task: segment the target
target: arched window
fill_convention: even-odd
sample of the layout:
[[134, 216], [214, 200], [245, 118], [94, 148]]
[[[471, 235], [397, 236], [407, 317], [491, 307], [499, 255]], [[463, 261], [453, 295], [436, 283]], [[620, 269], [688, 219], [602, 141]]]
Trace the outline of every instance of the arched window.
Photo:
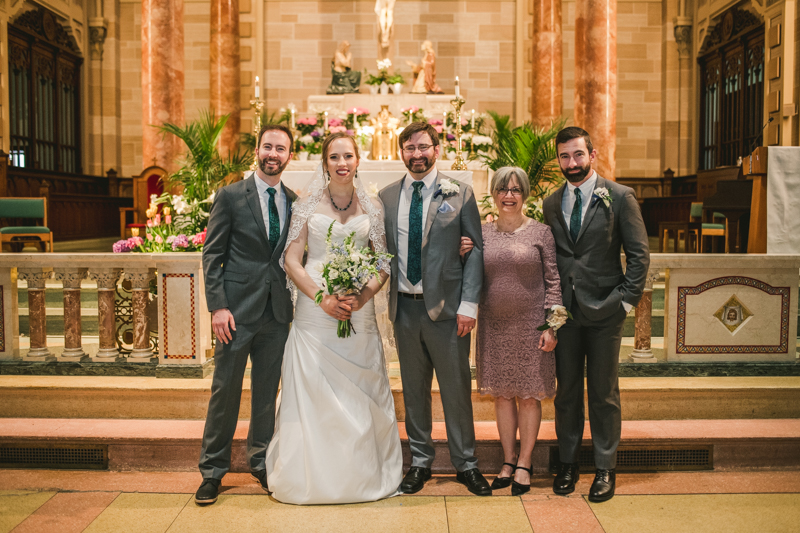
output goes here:
[[749, 11], [734, 8], [725, 13], [720, 24], [713, 28], [704, 43], [698, 60], [700, 67], [700, 145], [699, 170], [713, 169], [720, 166], [735, 165], [739, 157], [747, 156], [759, 141], [763, 124], [764, 90], [764, 34], [763, 23]]
[[82, 170], [80, 141], [80, 71], [82, 62], [74, 39], [55, 19], [52, 13], [41, 7], [23, 14], [12, 24], [8, 24], [9, 54], [9, 74], [11, 165], [23, 168], [80, 174]]

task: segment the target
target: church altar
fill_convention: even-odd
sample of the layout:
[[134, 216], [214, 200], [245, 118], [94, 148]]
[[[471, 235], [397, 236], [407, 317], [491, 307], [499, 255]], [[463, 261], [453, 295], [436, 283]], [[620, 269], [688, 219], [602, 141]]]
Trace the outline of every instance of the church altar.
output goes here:
[[[432, 116], [441, 116], [444, 111], [453, 112], [451, 101], [456, 95], [436, 94], [398, 94], [378, 95], [354, 93], [355, 94], [331, 95], [313, 95], [308, 97], [308, 112], [315, 114], [327, 111], [332, 114], [343, 114], [356, 107], [367, 109], [374, 115], [381, 109], [381, 105], [387, 105], [390, 112], [396, 117], [401, 117], [402, 110], [414, 106], [432, 114]], [[467, 103], [463, 109], [470, 109]]]
[[[362, 158], [359, 165], [358, 175], [368, 190], [374, 185], [379, 190], [400, 179], [406, 174], [406, 168], [402, 161], [396, 160], [375, 161]], [[487, 194], [489, 171], [482, 163], [475, 161], [468, 162], [466, 171], [452, 170], [452, 160], [440, 160], [436, 162], [437, 169], [444, 175], [472, 186], [478, 199]], [[301, 193], [306, 190], [320, 161], [309, 161], [292, 160], [282, 175], [282, 180], [288, 187], [296, 192]]]

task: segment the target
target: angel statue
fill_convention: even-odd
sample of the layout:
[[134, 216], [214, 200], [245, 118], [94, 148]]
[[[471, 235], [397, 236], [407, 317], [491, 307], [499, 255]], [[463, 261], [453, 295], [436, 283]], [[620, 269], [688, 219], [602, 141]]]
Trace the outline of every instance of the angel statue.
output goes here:
[[332, 82], [327, 89], [327, 94], [335, 94], [358, 93], [361, 82], [361, 72], [352, 70], [352, 55], [350, 51], [350, 43], [345, 40], [340, 43], [334, 55], [331, 65]]
[[378, 18], [379, 42], [379, 59], [385, 59], [390, 58], [390, 42], [393, 35], [393, 11], [396, 0], [376, 0], [376, 2], [374, 10]]
[[422, 45], [421, 49], [423, 56], [419, 65], [408, 61], [406, 62], [412, 69], [416, 77], [411, 93], [443, 94], [443, 91], [436, 82], [436, 57], [433, 46], [431, 41], [425, 40]]

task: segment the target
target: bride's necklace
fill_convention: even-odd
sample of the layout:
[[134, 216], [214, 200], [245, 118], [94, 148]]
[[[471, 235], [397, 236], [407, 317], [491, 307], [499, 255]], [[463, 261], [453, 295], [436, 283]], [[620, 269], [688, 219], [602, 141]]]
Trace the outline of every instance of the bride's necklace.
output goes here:
[[346, 207], [342, 208], [338, 207], [333, 199], [332, 195], [330, 191], [330, 188], [328, 188], [329, 196], [333, 207], [339, 211], [347, 211], [350, 207], [351, 206], [353, 201], [355, 188], [352, 189], [351, 194], [350, 202], [348, 203]]

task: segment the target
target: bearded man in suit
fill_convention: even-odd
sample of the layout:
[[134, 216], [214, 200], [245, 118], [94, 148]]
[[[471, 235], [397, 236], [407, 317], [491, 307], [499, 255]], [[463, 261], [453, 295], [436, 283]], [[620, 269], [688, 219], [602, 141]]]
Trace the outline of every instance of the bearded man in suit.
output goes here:
[[243, 379], [249, 355], [251, 363], [251, 417], [247, 443], [247, 460], [253, 476], [268, 493], [265, 462], [266, 452], [274, 431], [276, 403], [284, 349], [293, 315], [293, 306], [284, 271], [279, 263], [285, 244], [291, 219], [291, 205], [297, 196], [281, 183], [281, 176], [292, 157], [293, 136], [289, 129], [281, 125], [265, 125], [259, 133], [256, 154], [258, 168], [248, 178], [218, 189], [212, 206], [203, 253], [203, 265], [208, 308], [212, 313], [212, 328], [216, 337], [215, 368], [199, 466], [203, 481], [195, 496], [196, 504], [211, 504], [217, 500], [221, 479], [230, 469], [232, 443], [238, 419]]
[[[556, 428], [561, 463], [553, 485], [554, 493], [563, 495], [573, 492], [579, 476], [578, 459], [584, 427], [584, 364], [586, 368], [590, 423], [596, 473], [589, 495], [590, 502], [602, 502], [614, 497], [616, 454], [621, 432], [621, 414], [618, 375], [618, 367], [622, 328], [628, 312], [641, 298], [649, 265], [649, 245], [641, 211], [632, 189], [603, 178], [593, 170], [597, 155], [588, 133], [579, 127], [568, 127], [557, 133], [556, 142], [559, 164], [567, 182], [543, 202], [544, 221], [551, 227], [557, 247], [557, 263], [561, 280], [563, 301], [573, 316], [558, 332], [559, 342], [555, 350], [557, 385], [555, 402]], [[621, 250], [625, 252], [626, 270], [622, 269]]]

